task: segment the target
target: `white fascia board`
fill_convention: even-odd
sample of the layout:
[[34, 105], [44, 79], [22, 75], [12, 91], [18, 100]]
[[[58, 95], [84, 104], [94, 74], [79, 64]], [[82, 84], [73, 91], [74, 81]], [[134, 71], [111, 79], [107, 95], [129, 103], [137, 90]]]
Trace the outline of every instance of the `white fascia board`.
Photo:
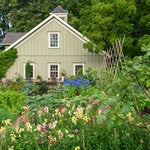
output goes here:
[[55, 14], [56, 19], [62, 23], [68, 31], [68, 28], [70, 32], [71, 31], [76, 34], [76, 36], [80, 37], [84, 42], [89, 42], [89, 39], [83, 36], [83, 34], [82, 34], [70, 25], [57, 16]]
[[65, 28], [71, 32], [71, 30], [73, 34], [74, 32], [76, 36], [80, 37], [80, 39], [82, 39], [85, 43], [88, 42], [90, 42], [88, 41], [90, 40], [85, 37], [78, 31], [70, 25], [57, 16], [58, 15], [53, 14], [40, 23], [35, 27], [32, 29], [26, 34], [20, 38], [15, 42], [9, 46], [9, 47], [4, 50], [5, 51], [6, 51], [14, 47], [19, 43], [25, 39], [29, 36], [34, 32], [37, 30], [52, 19], [53, 18], [55, 18], [65, 26]]
[[14, 47], [20, 42], [22, 41], [30, 35], [35, 31], [37, 30], [46, 23], [54, 17], [54, 15], [52, 15], [50, 16], [36, 26], [32, 29], [26, 34], [20, 38], [15, 42], [12, 44], [6, 49], [4, 50], [6, 51]]

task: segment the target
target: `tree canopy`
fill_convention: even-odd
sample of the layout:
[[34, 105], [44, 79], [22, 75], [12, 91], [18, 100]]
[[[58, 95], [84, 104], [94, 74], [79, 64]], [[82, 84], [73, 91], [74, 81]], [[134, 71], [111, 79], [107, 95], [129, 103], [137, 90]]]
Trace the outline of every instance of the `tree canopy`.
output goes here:
[[0, 23], [0, 27], [5, 34], [5, 31], [12, 31], [16, 32], [20, 31], [22, 32], [26, 32], [30, 30], [39, 23], [46, 18], [49, 14], [57, 5], [62, 5], [64, 8], [69, 10], [69, 23], [78, 30], [90, 39], [90, 42], [84, 46], [91, 52], [98, 53], [113, 44], [117, 38], [122, 38], [125, 36], [124, 48], [124, 52], [126, 56], [132, 57], [141, 54], [140, 48], [143, 43], [150, 43], [150, 12], [149, 14], [150, 6], [150, 0], [83, 0], [62, 0], [43, 0], [26, 0], [28, 1], [20, 0], [0, 0], [0, 15], [1, 19]]

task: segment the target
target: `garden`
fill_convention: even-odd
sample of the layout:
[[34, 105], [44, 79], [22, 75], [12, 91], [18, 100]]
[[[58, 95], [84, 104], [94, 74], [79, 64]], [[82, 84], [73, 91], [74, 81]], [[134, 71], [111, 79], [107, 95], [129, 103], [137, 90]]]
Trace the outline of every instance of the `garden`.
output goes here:
[[[131, 60], [123, 61], [124, 67], [114, 75], [110, 70], [102, 70], [98, 72], [89, 68], [86, 71], [84, 75], [65, 78], [64, 83], [51, 88], [44, 84], [40, 84], [17, 82], [13, 82], [8, 85], [4, 85], [0, 87], [0, 149], [5, 150], [30, 150], [34, 149], [39, 150], [146, 150], [150, 149], [150, 87], [150, 70], [149, 61], [150, 53], [149, 49], [143, 49], [143, 56], [138, 56]], [[42, 89], [46, 92], [40, 94]]]

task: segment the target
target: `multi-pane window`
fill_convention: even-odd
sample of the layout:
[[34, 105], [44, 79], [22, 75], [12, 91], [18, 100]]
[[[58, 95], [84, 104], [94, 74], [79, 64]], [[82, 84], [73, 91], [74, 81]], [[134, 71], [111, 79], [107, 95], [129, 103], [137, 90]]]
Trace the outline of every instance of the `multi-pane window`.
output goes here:
[[52, 48], [59, 48], [59, 33], [58, 32], [54, 33], [56, 32], [52, 32], [50, 33], [49, 34], [49, 47]]
[[84, 64], [74, 64], [74, 75], [77, 75], [85, 73], [84, 72]]
[[57, 64], [50, 64], [49, 67], [49, 77], [52, 78], [54, 77], [58, 79], [59, 77], [59, 65]]

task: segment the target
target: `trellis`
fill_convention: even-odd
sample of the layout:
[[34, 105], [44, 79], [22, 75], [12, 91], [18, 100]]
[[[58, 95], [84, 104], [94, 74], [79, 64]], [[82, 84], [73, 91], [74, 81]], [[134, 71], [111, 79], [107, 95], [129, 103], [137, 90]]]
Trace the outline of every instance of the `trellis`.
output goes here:
[[115, 75], [119, 72], [124, 69], [124, 65], [123, 63], [125, 59], [123, 52], [123, 49], [124, 37], [123, 40], [119, 39], [118, 38], [115, 42], [115, 44], [112, 44], [114, 45], [106, 49], [106, 51], [102, 51], [101, 54], [102, 56], [103, 54], [103, 63], [102, 63], [104, 67], [102, 68], [106, 71], [110, 71], [109, 72], [114, 74]]

